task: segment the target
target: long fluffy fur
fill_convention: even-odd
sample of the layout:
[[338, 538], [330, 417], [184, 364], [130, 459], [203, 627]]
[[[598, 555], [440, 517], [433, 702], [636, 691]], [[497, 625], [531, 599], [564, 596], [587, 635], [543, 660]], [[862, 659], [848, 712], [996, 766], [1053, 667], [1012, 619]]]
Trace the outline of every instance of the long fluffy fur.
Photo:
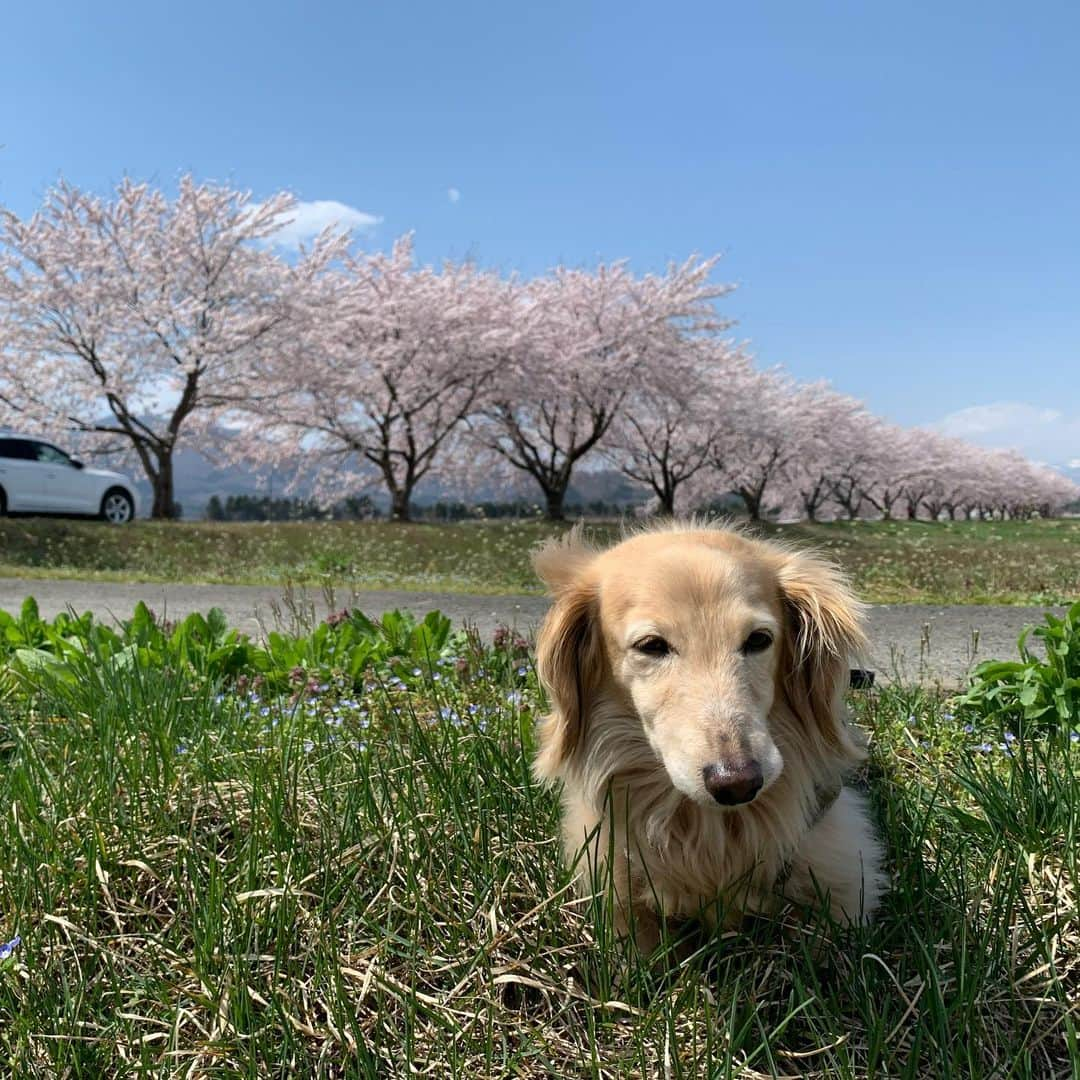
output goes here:
[[[541, 725], [534, 773], [549, 783], [562, 782], [564, 847], [583, 891], [592, 891], [596, 874], [611, 873], [617, 898], [616, 923], [647, 948], [656, 942], [657, 916], [692, 917], [715, 910], [719, 899], [728, 921], [750, 911], [770, 911], [786, 898], [811, 904], [824, 895], [835, 917], [855, 921], [871, 915], [884, 888], [880, 849], [861, 797], [842, 785], [844, 776], [864, 758], [862, 746], [845, 724], [842, 700], [849, 654], [863, 646], [862, 610], [835, 569], [814, 557], [696, 522], [660, 529], [676, 538], [747, 552], [773, 566], [786, 618], [775, 703], [768, 717], [769, 730], [785, 764], [777, 781], [752, 802], [731, 813], [699, 804], [676, 789], [644, 732], [641, 721], [603, 652], [598, 583], [589, 573], [598, 552], [585, 546], [577, 534], [546, 546], [536, 555], [536, 569], [553, 590], [554, 604], [542, 628], [538, 645], [539, 671], [554, 706]], [[821, 814], [824, 793], [841, 793]]]

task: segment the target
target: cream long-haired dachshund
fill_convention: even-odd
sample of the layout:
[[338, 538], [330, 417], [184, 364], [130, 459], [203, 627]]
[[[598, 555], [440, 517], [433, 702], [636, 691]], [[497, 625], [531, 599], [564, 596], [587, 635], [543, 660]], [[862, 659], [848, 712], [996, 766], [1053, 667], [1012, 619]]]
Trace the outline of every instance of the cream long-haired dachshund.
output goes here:
[[599, 871], [608, 873], [616, 894], [615, 926], [650, 951], [659, 941], [659, 916], [737, 919], [742, 913], [774, 911], [786, 901], [826, 904], [840, 921], [861, 922], [875, 910], [884, 887], [881, 850], [860, 795], [843, 784], [845, 775], [865, 757], [861, 742], [846, 725], [842, 698], [848, 679], [850, 657], [863, 647], [862, 608], [837, 570], [821, 559], [722, 527], [690, 523], [646, 531], [601, 552], [582, 543], [579, 530], [544, 546], [534, 555], [535, 568], [555, 598], [538, 637], [538, 670], [553, 707], [540, 726], [534, 774], [545, 782], [563, 781], [563, 844], [584, 891], [592, 891]]

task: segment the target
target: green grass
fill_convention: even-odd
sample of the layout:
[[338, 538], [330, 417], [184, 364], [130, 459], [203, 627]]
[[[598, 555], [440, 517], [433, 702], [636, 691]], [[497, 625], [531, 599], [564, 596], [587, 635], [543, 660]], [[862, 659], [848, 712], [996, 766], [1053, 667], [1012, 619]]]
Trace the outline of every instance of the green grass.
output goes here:
[[[236, 524], [139, 522], [120, 530], [94, 523], [36, 519], [0, 519], [0, 575], [139, 581], [180, 581], [240, 584], [329, 583], [357, 589], [387, 588], [494, 594], [537, 592], [539, 587], [529, 565], [528, 552], [539, 540], [566, 529], [537, 522], [500, 522], [447, 525], [370, 523]], [[862, 597], [877, 603], [933, 603], [1064, 604], [1080, 596], [1080, 520], [933, 523], [879, 522], [766, 527], [765, 532], [821, 548], [849, 570]], [[593, 525], [589, 530], [601, 542], [619, 536], [618, 525]]]
[[697, 953], [663, 976], [632, 963], [625, 978], [602, 921], [569, 895], [557, 850], [557, 803], [531, 781], [528, 767], [538, 692], [528, 661], [502, 658], [472, 642], [463, 658], [338, 693], [331, 685], [293, 701], [251, 701], [248, 689], [226, 692], [184, 670], [90, 666], [81, 680], [51, 683], [29, 696], [0, 671], [0, 937], [22, 934], [22, 945], [0, 968], [0, 1060], [4, 1073], [20, 1077], [217, 1076], [557, 1076], [1066, 1077], [1079, 1059], [1080, 941], [1077, 900], [1080, 842], [1080, 750], [1056, 735], [1001, 752], [1002, 730], [965, 727], [939, 696], [896, 688], [853, 698], [857, 719], [872, 735], [872, 760], [864, 778], [888, 847], [892, 889], [876, 926], [845, 932], [790, 918], [696, 939]]

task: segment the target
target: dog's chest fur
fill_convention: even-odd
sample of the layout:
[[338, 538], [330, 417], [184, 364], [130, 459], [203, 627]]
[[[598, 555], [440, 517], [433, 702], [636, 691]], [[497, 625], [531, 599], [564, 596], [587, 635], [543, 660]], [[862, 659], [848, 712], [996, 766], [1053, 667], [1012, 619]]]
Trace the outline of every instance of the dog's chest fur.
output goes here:
[[669, 777], [641, 733], [640, 724], [611, 702], [594, 710], [590, 736], [575, 782], [564, 790], [565, 843], [569, 857], [580, 851], [587, 834], [594, 834], [593, 863], [603, 865], [611, 852], [618, 891], [631, 890], [632, 903], [679, 917], [695, 917], [721, 901], [733, 918], [744, 912], [767, 910], [775, 904], [775, 886], [819, 812], [821, 787], [840, 783], [839, 769], [822, 769], [827, 764], [786, 752], [784, 773], [758, 801], [734, 811], [699, 805], [672, 787]]

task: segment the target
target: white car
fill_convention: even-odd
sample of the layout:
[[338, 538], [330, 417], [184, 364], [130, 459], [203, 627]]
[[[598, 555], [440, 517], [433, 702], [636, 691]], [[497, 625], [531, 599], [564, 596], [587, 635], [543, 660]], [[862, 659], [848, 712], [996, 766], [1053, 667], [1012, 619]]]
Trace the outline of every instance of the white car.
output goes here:
[[112, 471], [90, 468], [52, 444], [37, 437], [0, 432], [0, 516], [8, 513], [90, 515], [114, 524], [126, 524], [134, 518], [136, 511], [135, 486], [128, 476]]

